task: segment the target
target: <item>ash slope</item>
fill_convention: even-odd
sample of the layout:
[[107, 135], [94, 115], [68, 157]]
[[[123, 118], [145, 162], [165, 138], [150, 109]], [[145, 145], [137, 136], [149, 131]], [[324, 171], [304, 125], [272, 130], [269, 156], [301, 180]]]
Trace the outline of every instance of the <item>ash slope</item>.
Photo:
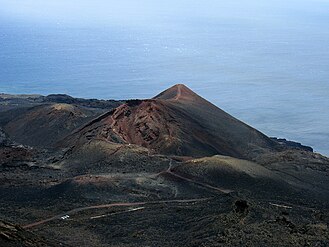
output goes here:
[[[328, 171], [329, 160], [319, 154], [313, 153], [311, 148], [289, 142], [285, 142], [270, 138], [258, 131], [236, 119], [196, 94], [184, 85], [178, 84], [168, 89], [151, 99], [141, 100], [131, 100], [101, 115], [77, 130], [62, 141], [61, 145], [65, 147], [71, 147], [64, 160], [58, 163], [60, 167], [69, 167], [82, 174], [88, 171], [124, 172], [145, 171], [155, 172], [165, 168], [162, 161], [156, 162], [148, 166], [152, 155], [162, 155], [167, 158], [173, 158], [183, 161], [194, 158], [221, 155], [256, 162], [271, 171], [270, 176], [249, 179], [237, 182], [237, 178], [246, 172], [233, 171], [225, 180], [226, 170], [219, 167], [212, 169], [206, 169], [207, 174], [216, 174], [210, 181], [206, 181], [207, 175], [200, 173], [200, 169], [187, 163], [183, 173], [200, 181], [204, 181], [230, 189], [243, 190], [244, 185], [250, 191], [255, 193], [258, 189], [257, 183], [277, 183], [277, 177], [281, 178], [278, 189], [282, 195], [287, 187], [295, 187], [297, 197], [304, 193], [301, 190], [306, 190], [304, 197], [325, 199], [329, 194], [326, 186], [329, 182]], [[271, 186], [270, 190], [265, 189], [264, 193], [275, 194], [275, 186]], [[250, 163], [244, 162], [242, 166], [246, 166]], [[211, 160], [206, 160], [206, 164], [211, 163]], [[239, 187], [233, 183], [241, 183]], [[226, 181], [222, 184], [217, 182]]]
[[258, 131], [236, 119], [204, 99], [196, 94], [184, 85], [178, 84], [168, 89], [152, 99], [144, 100], [131, 100], [122, 105], [95, 121], [87, 125], [79, 131], [69, 138], [72, 144], [72, 140], [82, 143], [92, 139], [101, 139], [119, 143], [130, 143], [140, 145], [160, 154], [200, 157], [218, 154], [247, 159], [255, 159], [258, 155], [269, 152], [281, 150], [281, 146], [277, 143]]

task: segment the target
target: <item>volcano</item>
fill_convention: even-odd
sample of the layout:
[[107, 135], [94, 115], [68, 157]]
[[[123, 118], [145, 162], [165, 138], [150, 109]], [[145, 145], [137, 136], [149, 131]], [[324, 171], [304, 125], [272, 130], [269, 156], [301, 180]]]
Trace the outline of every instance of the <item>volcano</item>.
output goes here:
[[140, 100], [129, 100], [125, 103], [89, 123], [74, 134], [74, 138], [70, 137], [69, 139], [77, 139], [83, 142], [92, 139], [100, 139], [112, 142], [131, 144], [136, 144], [147, 148], [152, 152], [161, 154], [198, 157], [207, 156], [218, 154], [247, 159], [252, 159], [260, 154], [277, 148], [277, 143], [262, 133], [238, 120], [198, 95], [186, 86], [182, 84], [177, 84], [159, 94], [152, 99]]
[[150, 99], [121, 101], [77, 99], [66, 95], [36, 96], [7, 96], [0, 103], [0, 209], [0, 246], [123, 246], [215, 246], [240, 246], [244, 243], [251, 246], [302, 246], [306, 243], [312, 246], [328, 246], [329, 240], [328, 221], [329, 195], [329, 158], [313, 152], [312, 148], [281, 138], [270, 138], [235, 118], [204, 99], [184, 85], [178, 84]]

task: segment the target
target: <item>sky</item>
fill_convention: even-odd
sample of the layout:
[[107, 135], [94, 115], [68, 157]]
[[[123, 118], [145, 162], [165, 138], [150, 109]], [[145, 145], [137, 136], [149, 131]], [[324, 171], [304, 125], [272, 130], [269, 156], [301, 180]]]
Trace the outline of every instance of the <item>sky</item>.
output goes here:
[[205, 0], [201, 1], [179, 0], [158, 1], [146, 0], [123, 0], [119, 1], [107, 0], [4, 0], [0, 0], [0, 14], [2, 18], [8, 18], [44, 22], [62, 22], [79, 25], [98, 24], [109, 24], [109, 22], [129, 25], [141, 23], [146, 23], [151, 24], [162, 18], [168, 18], [181, 15], [183, 19], [190, 17], [188, 16], [214, 18], [235, 18], [256, 19], [266, 15], [274, 16], [279, 15], [283, 18], [285, 13], [291, 13], [292, 8], [296, 14], [303, 14], [303, 18], [312, 18], [312, 12], [319, 16], [319, 12], [325, 15], [328, 13], [329, 2], [325, 0], [291, 0], [287, 1], [279, 0], [238, 0], [227, 1]]

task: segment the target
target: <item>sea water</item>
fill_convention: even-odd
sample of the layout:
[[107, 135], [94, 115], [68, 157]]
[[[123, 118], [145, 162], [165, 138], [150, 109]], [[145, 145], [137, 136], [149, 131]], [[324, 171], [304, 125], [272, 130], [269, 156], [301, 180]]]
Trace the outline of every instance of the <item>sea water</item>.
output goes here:
[[117, 1], [81, 1], [82, 6], [68, 6], [67, 14], [59, 7], [65, 7], [65, 1], [61, 1], [55, 6], [48, 6], [41, 1], [30, 0], [25, 4], [20, 4], [16, 1], [3, 1], [0, 13], [0, 91], [8, 93], [37, 93], [41, 94], [64, 93], [77, 97], [111, 99], [149, 98], [176, 83], [183, 83], [202, 96], [234, 116], [260, 130], [270, 136], [282, 137], [312, 146], [317, 151], [329, 156], [329, 2], [320, 0], [282, 1], [210, 1], [164, 1], [160, 4], [155, 1], [123, 1], [118, 5]]

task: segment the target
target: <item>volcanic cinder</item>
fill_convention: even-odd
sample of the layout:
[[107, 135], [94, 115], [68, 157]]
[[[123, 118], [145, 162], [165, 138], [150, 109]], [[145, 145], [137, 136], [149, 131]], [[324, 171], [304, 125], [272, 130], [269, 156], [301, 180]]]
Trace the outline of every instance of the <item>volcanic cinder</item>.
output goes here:
[[152, 99], [144, 100], [131, 100], [120, 106], [75, 134], [75, 138], [99, 138], [114, 142], [129, 143], [136, 144], [148, 148], [154, 152], [169, 155], [174, 155], [198, 157], [220, 154], [239, 158], [252, 159], [261, 153], [281, 149], [276, 143], [258, 131], [236, 119], [196, 94], [184, 85], [178, 84], [161, 93]]
[[204, 99], [182, 84], [177, 84], [151, 99], [116, 101], [78, 99], [65, 95], [10, 95], [0, 94], [0, 215], [2, 220], [0, 226], [0, 246], [235, 246], [329, 246], [329, 240], [329, 175], [329, 159], [298, 143], [278, 138], [271, 138], [235, 118]]

